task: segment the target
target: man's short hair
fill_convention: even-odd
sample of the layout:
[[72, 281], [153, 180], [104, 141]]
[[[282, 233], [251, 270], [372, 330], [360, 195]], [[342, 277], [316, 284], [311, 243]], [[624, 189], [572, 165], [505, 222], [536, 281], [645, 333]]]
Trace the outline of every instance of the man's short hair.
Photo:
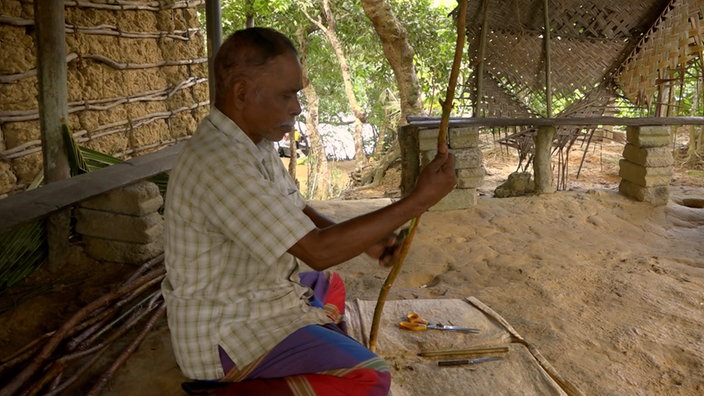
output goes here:
[[289, 38], [274, 29], [262, 27], [254, 27], [236, 31], [229, 36], [221, 45], [214, 58], [214, 77], [216, 89], [216, 102], [221, 101], [226, 93], [236, 81], [249, 76], [276, 56], [289, 52], [297, 57], [297, 50]]

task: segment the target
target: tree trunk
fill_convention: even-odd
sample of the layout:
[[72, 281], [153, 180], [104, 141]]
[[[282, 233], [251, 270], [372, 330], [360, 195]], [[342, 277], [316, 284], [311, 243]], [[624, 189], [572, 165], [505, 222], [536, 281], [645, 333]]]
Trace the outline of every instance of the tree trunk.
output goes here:
[[[324, 200], [328, 199], [330, 195], [330, 179], [327, 160], [318, 127], [318, 119], [319, 98], [313, 85], [307, 77], [307, 51], [308, 45], [307, 36], [303, 28], [299, 26], [297, 30], [297, 37], [303, 74], [304, 84], [303, 94], [306, 100], [306, 108], [307, 112], [306, 123], [306, 129], [310, 144], [309, 160], [310, 168], [308, 179], [308, 195], [311, 199]], [[292, 148], [295, 147], [295, 142], [292, 142]]]
[[334, 51], [339, 62], [344, 85], [344, 89], [352, 111], [355, 117], [354, 125], [355, 125], [354, 139], [355, 151], [355, 159], [358, 164], [362, 164], [366, 162], [366, 157], [363, 147], [362, 126], [366, 119], [366, 115], [359, 105], [354, 92], [350, 70], [345, 53], [335, 31], [335, 19], [330, 7], [329, 0], [323, 0], [323, 9], [325, 18], [327, 22], [327, 26], [322, 25], [320, 21], [314, 21], [324, 32]]
[[[407, 125], [407, 115], [423, 115], [423, 105], [421, 99], [419, 84], [413, 60], [415, 52], [408, 41], [406, 29], [402, 26], [394, 14], [389, 4], [383, 0], [362, 0], [361, 2], [365, 13], [372, 23], [381, 42], [385, 57], [393, 70], [399, 95], [401, 115], [396, 130], [403, 126]], [[394, 161], [380, 161], [378, 165], [379, 170], [374, 172], [371, 184], [374, 185], [378, 183], [386, 170]], [[392, 148], [390, 152], [395, 152], [396, 156], [401, 156], [403, 161], [404, 148]]]
[[422, 115], [422, 103], [420, 99], [420, 90], [415, 67], [413, 62], [414, 52], [407, 39], [407, 32], [394, 15], [389, 5], [383, 0], [362, 0], [361, 2], [366, 15], [371, 21], [381, 42], [384, 53], [394, 73], [400, 97], [401, 107], [401, 115], [399, 126], [407, 125], [406, 116], [411, 115]]
[[255, 26], [255, 17], [254, 4], [254, 0], [245, 0], [245, 7], [246, 11], [245, 22], [245, 28], [251, 28]]

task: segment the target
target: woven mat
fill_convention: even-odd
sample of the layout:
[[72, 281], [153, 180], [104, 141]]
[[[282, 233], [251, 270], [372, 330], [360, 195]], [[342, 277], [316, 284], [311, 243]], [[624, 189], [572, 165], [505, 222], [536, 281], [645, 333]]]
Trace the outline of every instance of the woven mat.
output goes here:
[[[425, 394], [452, 395], [470, 394], [475, 395], [582, 395], [580, 391], [561, 377], [557, 372], [537, 350], [523, 339], [503, 318], [476, 298], [469, 297], [465, 299], [449, 299], [393, 300], [385, 303], [379, 329], [376, 352], [386, 360], [392, 368], [392, 381], [391, 395], [398, 396]], [[424, 352], [463, 350], [476, 347], [507, 347], [509, 352], [500, 354], [501, 360], [477, 364], [446, 367], [438, 366], [438, 360], [462, 359], [464, 356], [422, 357], [417, 354]], [[355, 300], [347, 303], [346, 312], [350, 335], [367, 346], [376, 301]], [[479, 328], [480, 334], [466, 334], [439, 330], [413, 331], [399, 329], [398, 323], [411, 311], [432, 322]]]

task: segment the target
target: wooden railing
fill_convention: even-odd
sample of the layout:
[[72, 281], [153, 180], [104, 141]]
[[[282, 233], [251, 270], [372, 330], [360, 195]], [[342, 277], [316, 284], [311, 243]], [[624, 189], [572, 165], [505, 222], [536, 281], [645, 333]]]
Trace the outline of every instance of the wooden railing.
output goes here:
[[[457, 127], [479, 126], [490, 127], [513, 126], [524, 126], [528, 125], [537, 126], [558, 126], [562, 125], [575, 126], [579, 126], [583, 125], [590, 126], [606, 125], [629, 126], [656, 126], [679, 125], [704, 125], [704, 117], [643, 117], [637, 118], [603, 117], [546, 118], [463, 118], [458, 117], [450, 119], [450, 127]], [[407, 118], [409, 124], [418, 127], [437, 127], [439, 124], [439, 117], [422, 117], [412, 116]]]
[[170, 171], [184, 143], [178, 144], [85, 174], [50, 183], [36, 189], [19, 193], [0, 200], [0, 232], [10, 229], [18, 225], [46, 217], [52, 213], [71, 206], [81, 201], [159, 174]]

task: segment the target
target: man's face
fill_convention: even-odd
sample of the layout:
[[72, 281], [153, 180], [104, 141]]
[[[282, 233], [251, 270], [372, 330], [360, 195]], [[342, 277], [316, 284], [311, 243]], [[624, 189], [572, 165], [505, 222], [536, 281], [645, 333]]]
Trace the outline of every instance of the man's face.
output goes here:
[[240, 126], [243, 130], [255, 143], [259, 143], [263, 138], [270, 141], [278, 141], [282, 139], [284, 134], [293, 130], [295, 119], [301, 112], [301, 108], [298, 98], [298, 93], [302, 88], [302, 73], [299, 61], [293, 54], [286, 53], [278, 56], [269, 61], [264, 67], [261, 73], [248, 81]]

